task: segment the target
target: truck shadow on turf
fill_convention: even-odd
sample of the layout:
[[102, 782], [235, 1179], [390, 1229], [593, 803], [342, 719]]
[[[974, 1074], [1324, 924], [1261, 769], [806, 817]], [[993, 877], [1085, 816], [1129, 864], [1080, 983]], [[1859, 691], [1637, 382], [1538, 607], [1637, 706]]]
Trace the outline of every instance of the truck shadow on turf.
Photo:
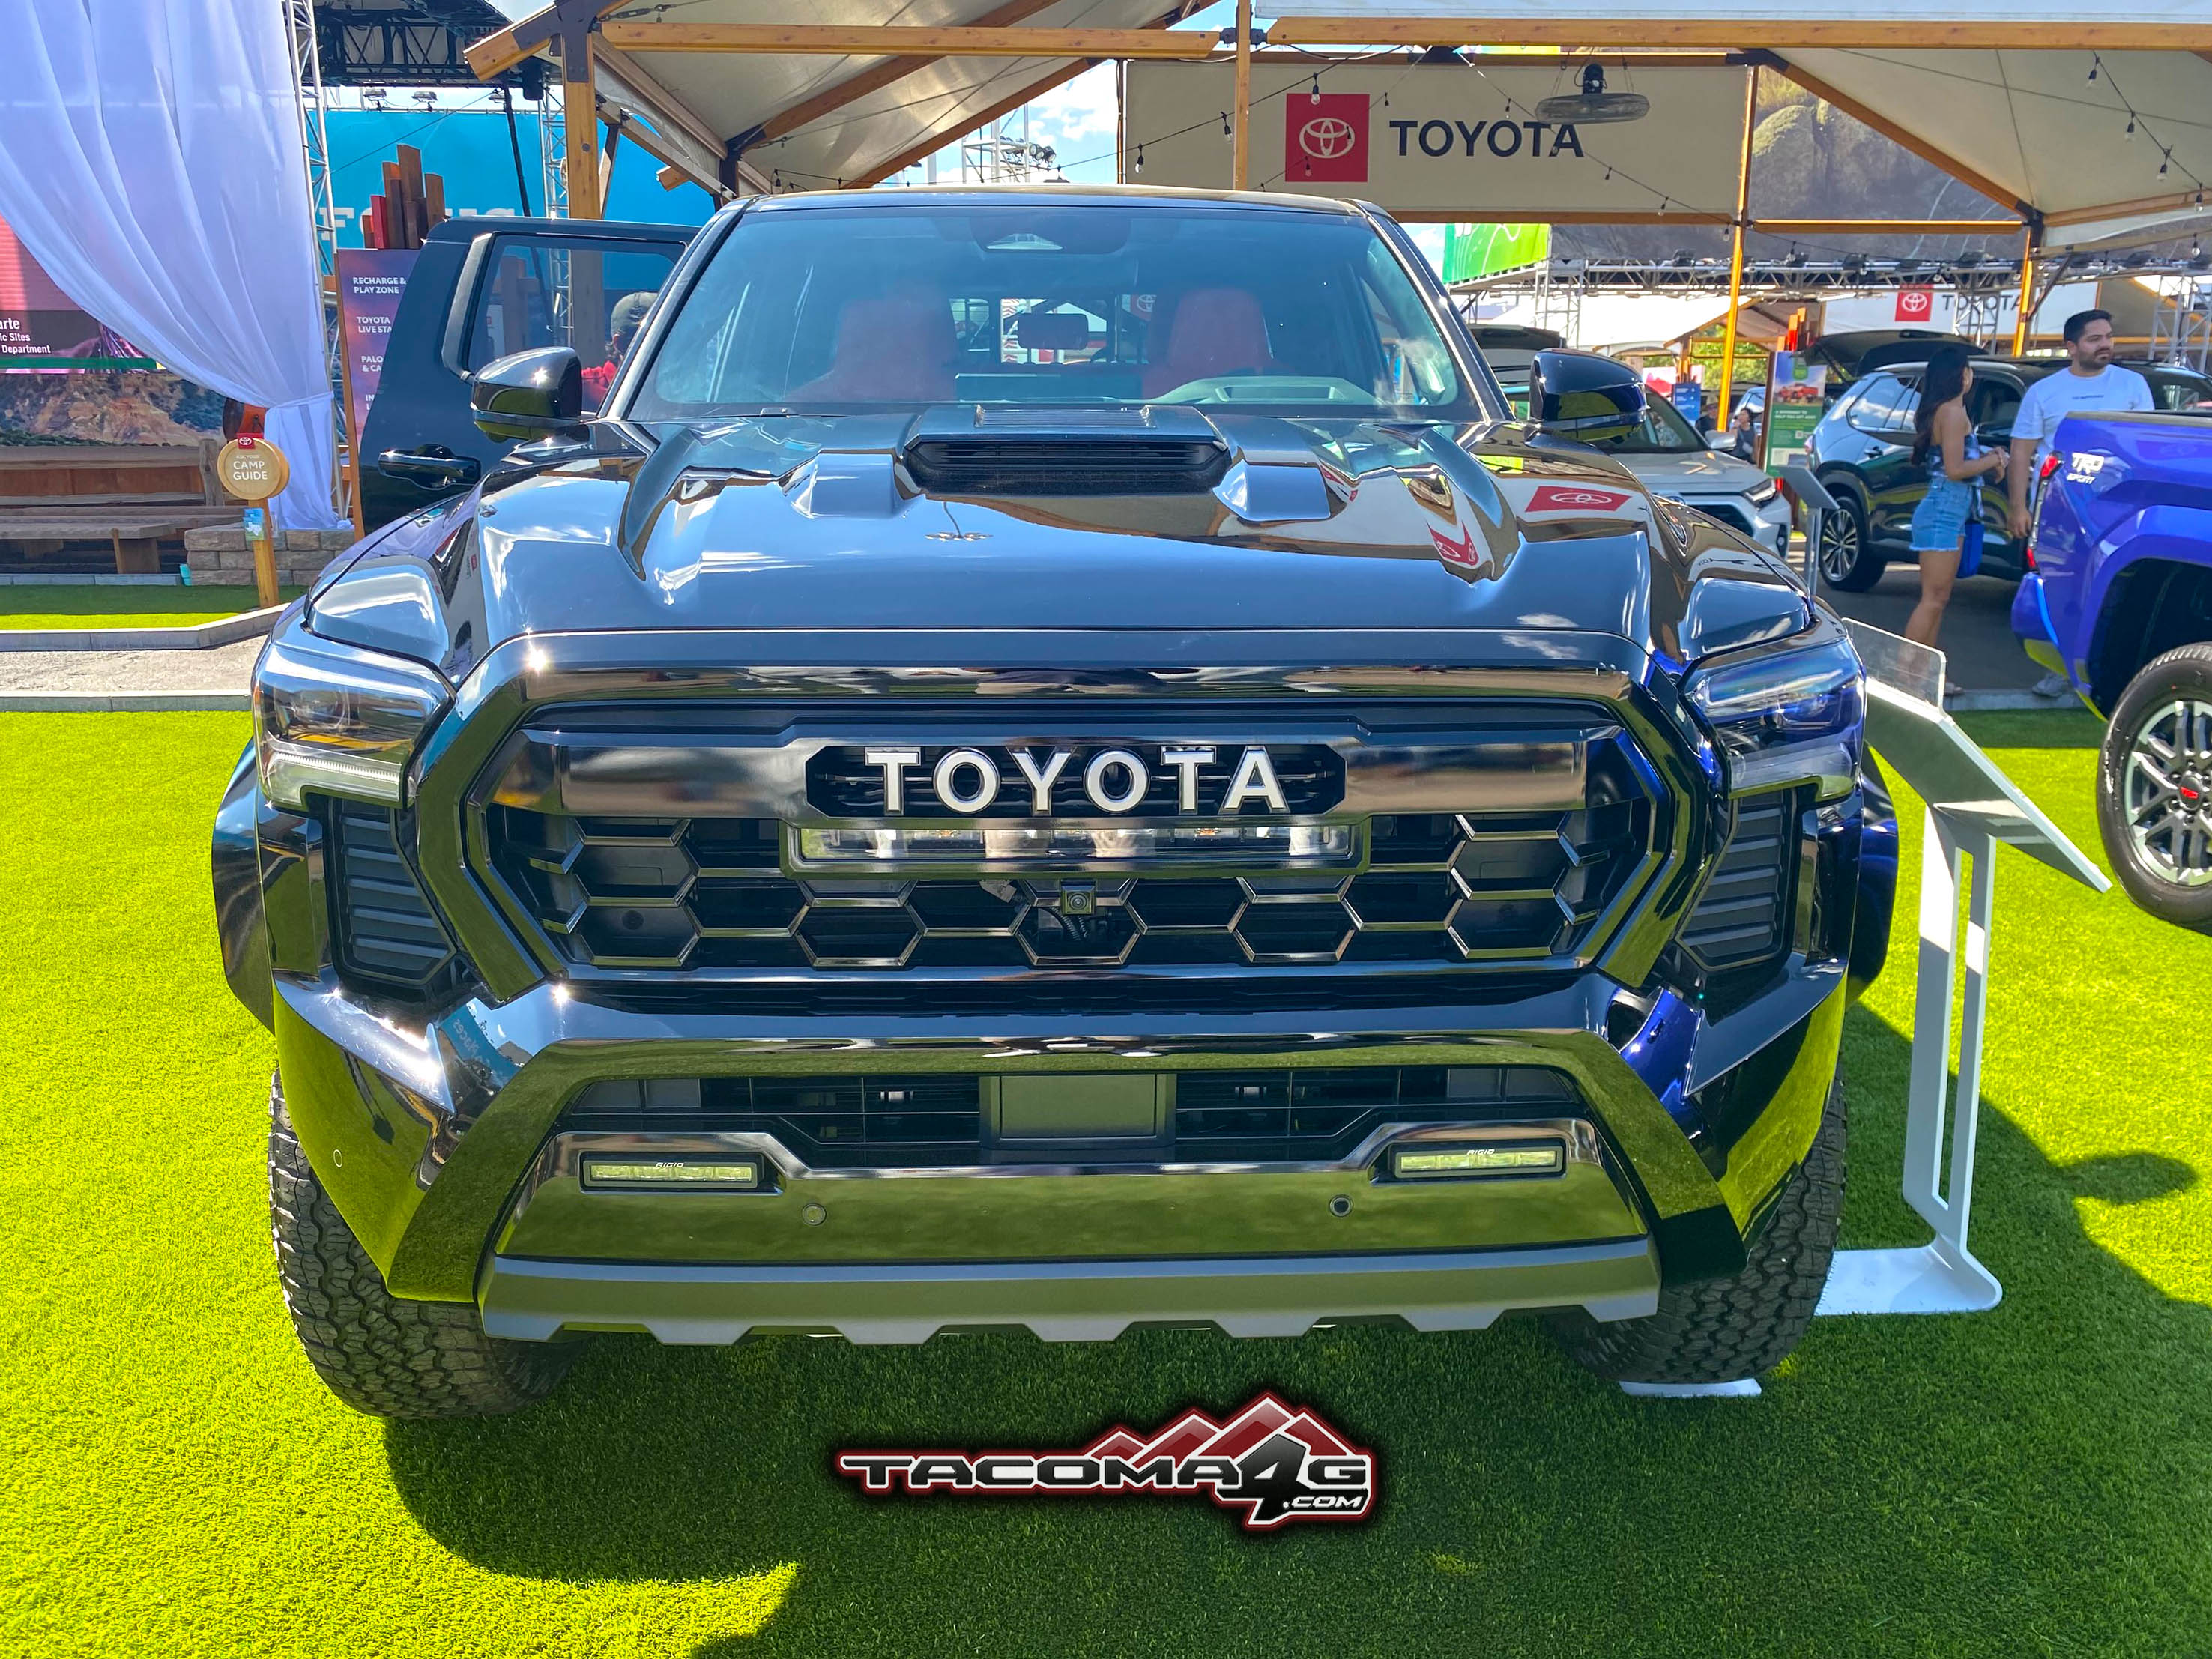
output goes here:
[[[535, 1578], [695, 1580], [799, 1564], [788, 1601], [754, 1644], [843, 1652], [1285, 1651], [1473, 1644], [1485, 1653], [1873, 1651], [2016, 1652], [2031, 1630], [2039, 1649], [2193, 1649], [2209, 1574], [2200, 1548], [2212, 1464], [2212, 1312], [2166, 1297], [2084, 1234], [2075, 1194], [2124, 1203], [2166, 1197], [2195, 1181], [2188, 1166], [2145, 1154], [2052, 1166], [1995, 1104], [1984, 1115], [1975, 1248], [2007, 1285], [2003, 1306], [1979, 1317], [1821, 1320], [1756, 1401], [1634, 1401], [1571, 1366], [1530, 1321], [1447, 1337], [1362, 1326], [1275, 1343], [1187, 1332], [1133, 1332], [1115, 1345], [1047, 1346], [1022, 1334], [945, 1335], [916, 1349], [859, 1349], [837, 1340], [772, 1339], [719, 1351], [602, 1338], [551, 1402], [505, 1420], [388, 1426], [390, 1470], [410, 1510], [440, 1543], [484, 1569]], [[1183, 1406], [1233, 1409], [1264, 1386], [1315, 1408], [1379, 1458], [1380, 1507], [1368, 1525], [1254, 1537], [1201, 1498], [865, 1500], [830, 1471], [836, 1450], [868, 1445], [1051, 1448], [1079, 1444], [1107, 1425], [1154, 1425]], [[1909, 1243], [1926, 1236], [1898, 1199], [1905, 1042], [1862, 1010], [1845, 1036], [1853, 1112], [1846, 1244]]]

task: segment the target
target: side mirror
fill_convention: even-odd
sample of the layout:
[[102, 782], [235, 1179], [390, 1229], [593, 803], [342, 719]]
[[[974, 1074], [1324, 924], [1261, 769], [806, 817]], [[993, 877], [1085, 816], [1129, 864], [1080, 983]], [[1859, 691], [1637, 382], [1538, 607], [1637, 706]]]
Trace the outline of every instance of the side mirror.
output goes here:
[[581, 428], [583, 399], [582, 367], [576, 351], [565, 346], [529, 349], [495, 360], [472, 377], [471, 394], [474, 422], [487, 436], [503, 441], [521, 441]]
[[1535, 426], [1547, 434], [1593, 441], [1624, 435], [1638, 425], [1645, 409], [1646, 396], [1640, 374], [1625, 365], [1580, 353], [1540, 351], [1535, 355], [1532, 367]]

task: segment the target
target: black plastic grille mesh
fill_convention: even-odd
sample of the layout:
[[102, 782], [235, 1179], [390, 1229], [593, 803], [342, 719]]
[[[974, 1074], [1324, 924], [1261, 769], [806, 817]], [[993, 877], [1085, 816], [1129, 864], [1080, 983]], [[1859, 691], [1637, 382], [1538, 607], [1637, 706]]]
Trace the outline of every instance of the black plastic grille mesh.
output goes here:
[[451, 941], [417, 883], [398, 843], [394, 813], [387, 807], [334, 799], [328, 803], [325, 823], [333, 914], [335, 955], [346, 976], [387, 991], [434, 999], [454, 988], [462, 971]]
[[784, 875], [775, 820], [572, 817], [495, 807], [489, 825], [495, 866], [568, 961], [602, 969], [1025, 969], [1535, 961], [1574, 953], [1635, 870], [1652, 834], [1649, 802], [1623, 799], [1583, 811], [1530, 814], [1404, 814], [1371, 818], [1370, 866], [1362, 872], [1237, 877], [1135, 877], [926, 879]]
[[1794, 827], [1798, 798], [1790, 791], [1740, 802], [1723, 856], [1680, 938], [1706, 967], [1717, 969], [1744, 966], [1777, 955], [1787, 944], [1792, 888], [1791, 870], [1800, 845]]
[[911, 444], [905, 452], [906, 466], [926, 489], [945, 492], [1043, 495], [1179, 494], [1204, 492], [1219, 482], [1226, 470], [1227, 451], [1218, 442], [1160, 438], [1109, 440], [1095, 434], [1083, 439], [981, 437], [969, 439], [924, 439]]
[[[955, 1073], [715, 1079], [595, 1084], [569, 1106], [562, 1126], [570, 1131], [637, 1133], [759, 1133], [771, 1135], [811, 1169], [975, 1166], [992, 1158], [979, 1076]], [[1161, 1162], [1322, 1162], [1342, 1159], [1384, 1122], [1479, 1121], [1579, 1115], [1581, 1098], [1568, 1076], [1543, 1067], [1336, 1067], [1178, 1073], [1171, 1145], [1160, 1147]]]

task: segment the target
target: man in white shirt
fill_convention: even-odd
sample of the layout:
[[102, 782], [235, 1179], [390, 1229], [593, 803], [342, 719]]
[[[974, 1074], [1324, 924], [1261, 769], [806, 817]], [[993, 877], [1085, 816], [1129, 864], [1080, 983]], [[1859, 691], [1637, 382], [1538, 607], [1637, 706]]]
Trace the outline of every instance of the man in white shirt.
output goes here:
[[[2069, 316], [2063, 329], [2069, 362], [2067, 371], [2046, 375], [2027, 388], [2011, 432], [2008, 486], [2009, 501], [2008, 529], [2014, 542], [2023, 542], [2032, 528], [2031, 495], [2057, 426], [2067, 415], [2081, 411], [2150, 410], [2154, 404], [2144, 377], [2112, 363], [2113, 340], [2110, 313], [2093, 309]], [[2062, 698], [2069, 689], [2063, 674], [2045, 674], [2033, 690], [2039, 696]]]
[[2012, 427], [2008, 479], [2010, 534], [2016, 542], [2027, 538], [2031, 527], [2030, 492], [2058, 424], [2069, 414], [2087, 411], [2148, 410], [2154, 408], [2150, 389], [2142, 375], [2112, 364], [2113, 338], [2110, 314], [2098, 309], [2069, 316], [2063, 327], [2069, 364], [2066, 372], [2045, 375], [2027, 388]]

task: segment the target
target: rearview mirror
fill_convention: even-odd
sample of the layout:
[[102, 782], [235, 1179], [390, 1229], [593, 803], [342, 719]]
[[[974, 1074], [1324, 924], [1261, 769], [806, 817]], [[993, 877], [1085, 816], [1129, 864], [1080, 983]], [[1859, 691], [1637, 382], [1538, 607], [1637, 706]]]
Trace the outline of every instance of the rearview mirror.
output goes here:
[[1532, 367], [1535, 425], [1544, 433], [1590, 442], [1622, 435], [1634, 429], [1643, 417], [1647, 397], [1639, 374], [1633, 369], [1607, 359], [1581, 353], [1547, 350], [1536, 353]]
[[583, 385], [580, 359], [571, 347], [550, 347], [521, 351], [495, 360], [472, 377], [471, 395], [474, 423], [489, 436], [498, 440], [520, 441], [578, 428], [582, 425]]

